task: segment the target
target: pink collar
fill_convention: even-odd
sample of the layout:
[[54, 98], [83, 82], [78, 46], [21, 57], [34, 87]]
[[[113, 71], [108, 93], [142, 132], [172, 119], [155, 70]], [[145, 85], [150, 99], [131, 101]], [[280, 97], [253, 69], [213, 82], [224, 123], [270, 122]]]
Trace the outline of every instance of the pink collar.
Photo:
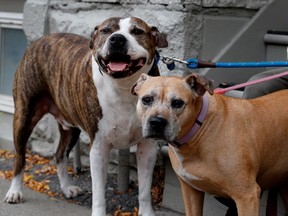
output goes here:
[[187, 134], [180, 139], [178, 140], [174, 140], [173, 143], [171, 143], [169, 144], [175, 147], [180, 147], [194, 136], [198, 130], [201, 126], [206, 116], [207, 115], [209, 102], [208, 101], [208, 97], [207, 92], [203, 97], [201, 110], [200, 113], [193, 126]]

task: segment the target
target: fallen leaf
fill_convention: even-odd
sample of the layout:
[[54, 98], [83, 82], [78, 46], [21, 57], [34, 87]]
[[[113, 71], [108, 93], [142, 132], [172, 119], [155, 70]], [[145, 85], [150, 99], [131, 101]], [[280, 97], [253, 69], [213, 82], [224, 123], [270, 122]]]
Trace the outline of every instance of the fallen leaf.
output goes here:
[[138, 208], [134, 208], [134, 211], [133, 216], [138, 216]]
[[6, 179], [11, 180], [13, 176], [13, 171], [11, 170], [8, 170], [4, 171], [0, 171], [0, 177]]
[[40, 182], [37, 181], [33, 179], [30, 179], [29, 181], [24, 184], [24, 185], [33, 190], [36, 191], [43, 193], [47, 193], [48, 191], [49, 189], [50, 191], [50, 187], [45, 180], [44, 180]]
[[135, 207], [133, 212], [122, 212], [122, 207], [119, 207], [113, 214], [113, 216], [138, 216], [138, 208]]
[[3, 156], [9, 151], [5, 150], [0, 149], [0, 156]]
[[8, 150], [4, 150], [0, 149], [0, 156], [6, 159], [11, 159], [15, 157], [15, 154], [12, 153], [7, 151]]
[[57, 174], [57, 170], [56, 166], [52, 165], [46, 165], [44, 166], [40, 169], [34, 171], [34, 174], [40, 175], [39, 174], [53, 175]]
[[30, 181], [34, 176], [33, 175], [29, 175], [25, 174], [27, 175], [24, 174], [23, 181], [26, 182]]

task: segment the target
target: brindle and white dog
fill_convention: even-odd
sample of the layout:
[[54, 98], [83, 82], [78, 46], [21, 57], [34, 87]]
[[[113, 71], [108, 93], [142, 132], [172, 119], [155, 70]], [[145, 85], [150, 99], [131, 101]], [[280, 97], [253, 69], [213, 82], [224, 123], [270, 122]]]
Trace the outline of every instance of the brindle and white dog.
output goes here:
[[160, 75], [155, 60], [155, 47], [167, 47], [167, 42], [164, 36], [154, 27], [150, 27], [142, 20], [136, 17], [126, 18], [115, 17], [107, 19], [93, 31], [90, 41], [79, 35], [64, 33], [51, 34], [33, 42], [27, 50], [15, 75], [13, 94], [15, 103], [14, 130], [14, 141], [16, 152], [14, 175], [11, 186], [5, 197], [5, 203], [18, 203], [23, 201], [22, 184], [25, 162], [25, 152], [28, 139], [34, 127], [44, 114], [51, 113], [58, 121], [61, 138], [56, 154], [58, 175], [63, 193], [69, 198], [74, 197], [82, 193], [80, 188], [71, 184], [68, 179], [67, 168], [67, 157], [78, 139], [81, 129], [89, 135], [91, 142], [90, 158], [91, 168], [93, 200], [92, 216], [101, 216], [106, 215], [105, 208], [105, 187], [109, 154], [112, 148], [127, 148], [137, 144], [137, 159], [139, 176], [139, 215], [150, 216], [154, 215], [151, 203], [150, 189], [152, 178], [152, 174], [158, 148], [156, 142], [143, 139], [141, 132], [141, 122], [137, 119], [135, 106], [138, 98], [130, 94], [130, 88], [143, 72], [155, 76]]

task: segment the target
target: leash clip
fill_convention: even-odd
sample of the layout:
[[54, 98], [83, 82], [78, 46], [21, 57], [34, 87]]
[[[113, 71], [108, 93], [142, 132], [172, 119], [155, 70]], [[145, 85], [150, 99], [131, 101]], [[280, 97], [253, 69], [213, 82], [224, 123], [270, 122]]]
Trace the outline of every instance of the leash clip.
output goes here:
[[174, 70], [175, 68], [175, 62], [180, 62], [178, 63], [186, 64], [187, 66], [188, 62], [186, 61], [184, 61], [173, 56], [174, 57], [162, 56], [161, 55], [161, 59], [164, 64], [166, 64], [168, 69], [170, 70]]

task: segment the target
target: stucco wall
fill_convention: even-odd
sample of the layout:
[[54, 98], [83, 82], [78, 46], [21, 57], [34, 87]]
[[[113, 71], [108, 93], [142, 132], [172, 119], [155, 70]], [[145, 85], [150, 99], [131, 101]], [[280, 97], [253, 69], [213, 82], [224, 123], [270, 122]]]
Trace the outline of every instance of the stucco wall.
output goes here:
[[[202, 47], [204, 18], [205, 16], [209, 15], [221, 17], [246, 18], [251, 18], [268, 0], [193, 0], [105, 0], [84, 0], [80, 1], [72, 0], [28, 0], [25, 5], [24, 12], [24, 29], [29, 41], [33, 40], [45, 34], [55, 32], [70, 32], [80, 34], [89, 37], [90, 33], [94, 28], [97, 25], [107, 18], [113, 16], [136, 16], [142, 18], [149, 24], [158, 27], [160, 31], [165, 33], [169, 42], [169, 48], [163, 50], [161, 54], [176, 56], [183, 59], [195, 57], [198, 57]], [[174, 72], [180, 75], [184, 74], [183, 69], [180, 65]], [[167, 74], [167, 68], [162, 64], [160, 64], [162, 74]]]

